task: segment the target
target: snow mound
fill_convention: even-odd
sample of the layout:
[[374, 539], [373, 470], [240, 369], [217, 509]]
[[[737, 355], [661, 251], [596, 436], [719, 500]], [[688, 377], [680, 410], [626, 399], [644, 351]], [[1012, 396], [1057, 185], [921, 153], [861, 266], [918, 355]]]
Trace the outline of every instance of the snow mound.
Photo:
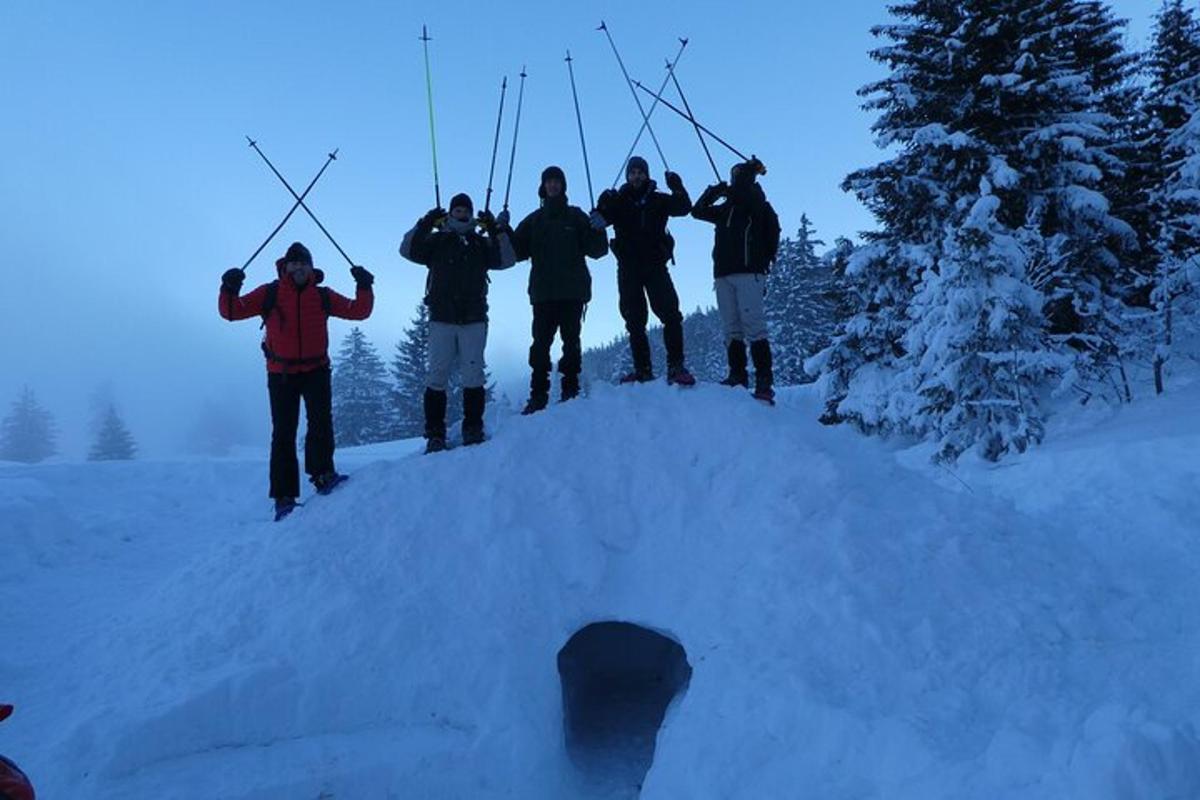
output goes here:
[[[909, 465], [883, 443], [815, 424], [818, 405], [805, 389], [786, 392], [773, 410], [732, 389], [610, 386], [531, 418], [500, 418], [485, 446], [422, 457], [407, 447], [338, 456], [354, 478], [331, 496], [313, 499], [282, 524], [268, 523], [261, 461], [0, 468], [0, 545], [14, 556], [18, 578], [0, 585], [0, 620], [22, 648], [0, 653], [0, 693], [18, 704], [18, 718], [0, 730], [0, 748], [25, 766], [46, 797], [348, 800], [352, 798], [715, 798], [1086, 798], [1093, 800], [1200, 796], [1200, 654], [1198, 506], [1200, 425], [1181, 414], [1157, 473], [1144, 474], [1150, 445], [1135, 424], [1111, 439], [1078, 433], [1067, 448], [1038, 450], [999, 468], [970, 467], [957, 477]], [[1076, 479], [1097, 480], [1119, 498], [1086, 492]], [[1146, 507], [1153, 506], [1153, 532], [1139, 529]]]

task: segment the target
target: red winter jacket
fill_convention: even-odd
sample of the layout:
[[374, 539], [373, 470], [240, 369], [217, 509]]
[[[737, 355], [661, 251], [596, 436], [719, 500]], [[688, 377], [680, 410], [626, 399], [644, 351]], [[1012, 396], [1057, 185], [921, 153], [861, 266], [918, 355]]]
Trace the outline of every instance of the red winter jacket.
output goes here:
[[[351, 320], [363, 320], [369, 317], [373, 308], [373, 293], [370, 287], [359, 287], [353, 300], [320, 285], [324, 273], [315, 269], [313, 280], [300, 289], [286, 276], [282, 261], [276, 261], [279, 277], [275, 303], [265, 321], [263, 349], [267, 357], [267, 370], [271, 373], [292, 373], [310, 371], [329, 366], [327, 316]], [[270, 284], [263, 284], [242, 297], [222, 289], [217, 302], [220, 316], [231, 321], [241, 320], [262, 315]], [[328, 294], [328, 316], [325, 311], [322, 292]]]

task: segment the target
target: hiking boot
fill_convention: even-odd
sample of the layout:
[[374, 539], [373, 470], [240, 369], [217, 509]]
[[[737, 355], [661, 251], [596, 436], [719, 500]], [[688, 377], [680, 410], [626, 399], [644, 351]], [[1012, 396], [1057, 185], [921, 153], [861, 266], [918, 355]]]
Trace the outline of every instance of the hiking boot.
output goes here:
[[721, 385], [732, 387], [740, 386], [744, 388], [749, 388], [749, 382], [747, 358], [745, 342], [740, 339], [732, 339], [727, 346], [727, 359], [729, 367], [728, 375], [720, 381]]
[[470, 424], [464, 422], [461, 429], [462, 437], [462, 442], [464, 446], [477, 445], [485, 441], [485, 434], [483, 424]]
[[318, 494], [325, 495], [329, 494], [332, 490], [347, 479], [347, 476], [339, 474], [332, 470], [320, 475], [312, 477], [311, 481], [315, 488]]
[[290, 514], [298, 505], [294, 498], [276, 498], [275, 505], [274, 521], [279, 522]]
[[448, 448], [444, 437], [432, 436], [427, 438], [427, 442], [425, 450], [425, 454], [435, 453], [444, 451]]
[[690, 387], [696, 385], [696, 379], [683, 365], [677, 365], [668, 368], [667, 381], [669, 385], [677, 385]]
[[547, 407], [549, 400], [548, 392], [532, 392], [524, 408], [521, 413], [523, 415], [530, 415], [542, 411]]
[[619, 384], [642, 383], [650, 382], [655, 379], [651, 368], [636, 368], [622, 376], [619, 380]]
[[580, 392], [580, 386], [578, 376], [564, 375], [560, 383], [560, 402], [566, 402], [579, 396]]

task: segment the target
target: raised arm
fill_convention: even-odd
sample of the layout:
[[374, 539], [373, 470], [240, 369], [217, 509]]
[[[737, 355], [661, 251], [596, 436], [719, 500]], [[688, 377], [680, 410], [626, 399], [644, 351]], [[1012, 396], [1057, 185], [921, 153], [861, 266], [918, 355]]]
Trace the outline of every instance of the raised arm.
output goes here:
[[667, 203], [667, 214], [672, 217], [683, 217], [692, 211], [693, 205], [680, 176], [676, 173], [668, 171], [665, 177], [670, 193]]
[[218, 301], [218, 311], [223, 318], [230, 321], [236, 321], [260, 316], [268, 285], [263, 284], [244, 296], [240, 296], [240, 290], [246, 274], [240, 269], [235, 268], [226, 271], [223, 275]]
[[356, 283], [356, 293], [353, 301], [331, 289], [329, 290], [330, 310], [330, 316], [350, 320], [366, 320], [372, 312], [374, 299], [372, 286], [374, 278], [372, 274], [361, 266], [356, 266], [351, 269], [351, 274], [354, 278]]
[[714, 204], [720, 198], [726, 195], [728, 188], [727, 184], [722, 182], [708, 187], [697, 200], [691, 212], [692, 216], [699, 220], [715, 223], [719, 221], [722, 209]]

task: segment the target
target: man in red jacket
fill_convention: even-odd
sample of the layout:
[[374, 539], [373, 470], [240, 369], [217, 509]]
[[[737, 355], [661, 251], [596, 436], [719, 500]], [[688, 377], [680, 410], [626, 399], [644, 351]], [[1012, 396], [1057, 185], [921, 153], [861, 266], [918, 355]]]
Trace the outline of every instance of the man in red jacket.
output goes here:
[[262, 347], [267, 360], [268, 384], [273, 428], [270, 467], [270, 495], [275, 501], [275, 518], [277, 522], [293, 510], [299, 495], [299, 470], [296, 452], [296, 436], [299, 420], [300, 400], [304, 400], [308, 425], [305, 442], [305, 470], [318, 493], [326, 494], [345, 478], [334, 470], [334, 439], [327, 320], [330, 316], [351, 320], [364, 320], [370, 316], [373, 306], [372, 274], [359, 265], [350, 270], [357, 287], [353, 301], [320, 284], [325, 276], [315, 268], [308, 248], [296, 241], [276, 263], [279, 279], [239, 297], [245, 274], [240, 268], [224, 272], [218, 303], [220, 316], [231, 321], [261, 316], [265, 333]]

